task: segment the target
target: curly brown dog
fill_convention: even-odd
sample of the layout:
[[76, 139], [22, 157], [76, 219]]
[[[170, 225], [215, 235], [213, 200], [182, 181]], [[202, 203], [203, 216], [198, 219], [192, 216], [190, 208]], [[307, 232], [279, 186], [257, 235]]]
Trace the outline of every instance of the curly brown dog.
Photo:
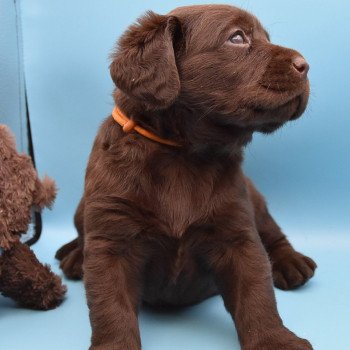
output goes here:
[[104, 122], [97, 135], [86, 172], [85, 192], [74, 218], [80, 237], [61, 248], [56, 254], [66, 275], [71, 278], [84, 277], [92, 327], [92, 350], [138, 350], [141, 346], [138, 324], [138, 307], [142, 301], [152, 305], [170, 306], [191, 305], [218, 293], [222, 295], [226, 308], [234, 320], [242, 347], [246, 350], [300, 350], [313, 349], [307, 340], [301, 339], [284, 327], [276, 307], [272, 283], [283, 290], [300, 286], [313, 276], [316, 265], [311, 259], [295, 251], [269, 213], [264, 199], [241, 169], [244, 146], [249, 143], [255, 131], [269, 133], [301, 115], [306, 107], [309, 95], [308, 64], [297, 51], [271, 44], [268, 34], [254, 16], [237, 8], [223, 5], [179, 7], [165, 16], [149, 12], [126, 31], [112, 57], [111, 75], [117, 87], [114, 96], [118, 108]]
[[55, 199], [57, 191], [55, 182], [47, 176], [40, 180], [29, 155], [17, 153], [15, 139], [7, 125], [0, 124], [0, 294], [13, 299], [21, 306], [34, 309], [45, 310], [57, 307], [62, 301], [66, 291], [66, 287], [62, 285], [60, 278], [52, 272], [49, 266], [40, 263], [31, 249], [24, 243], [20, 241], [22, 234], [27, 232], [31, 218], [31, 213], [33, 209], [40, 212], [45, 207], [51, 208]]

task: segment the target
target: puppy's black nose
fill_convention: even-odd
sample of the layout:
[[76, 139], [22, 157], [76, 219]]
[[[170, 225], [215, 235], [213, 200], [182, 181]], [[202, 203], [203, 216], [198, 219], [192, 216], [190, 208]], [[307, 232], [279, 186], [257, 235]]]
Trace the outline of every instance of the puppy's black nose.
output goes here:
[[306, 77], [307, 74], [309, 70], [309, 66], [305, 59], [303, 57], [299, 56], [295, 57], [292, 62], [293, 66], [293, 67], [298, 73], [304, 77]]

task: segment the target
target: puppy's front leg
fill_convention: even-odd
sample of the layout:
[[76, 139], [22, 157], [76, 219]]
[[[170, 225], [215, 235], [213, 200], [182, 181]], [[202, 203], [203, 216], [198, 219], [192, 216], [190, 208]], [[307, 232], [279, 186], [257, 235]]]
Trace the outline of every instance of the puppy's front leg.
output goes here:
[[292, 289], [304, 284], [312, 277], [317, 266], [315, 262], [310, 258], [298, 252], [294, 249], [269, 212], [264, 198], [257, 190], [252, 182], [246, 177], [245, 179], [252, 203], [254, 205], [255, 221], [258, 232], [262, 242], [270, 258], [275, 286], [284, 290]]
[[86, 208], [86, 231], [84, 257], [84, 279], [90, 315], [90, 320], [92, 329], [91, 350], [139, 350], [141, 346], [137, 315], [141, 294], [142, 272], [144, 260], [144, 250], [139, 238], [140, 228], [132, 219], [126, 209], [117, 204], [104, 210], [100, 210], [104, 205], [95, 204]]
[[301, 339], [285, 328], [278, 314], [274, 295], [270, 262], [253, 224], [236, 217], [229, 219], [222, 217], [216, 223], [214, 232], [206, 235], [207, 241], [206, 251], [204, 251], [214, 274], [218, 288], [223, 297], [226, 308], [231, 314], [235, 322], [241, 344], [243, 350], [309, 350], [313, 348], [306, 340]]

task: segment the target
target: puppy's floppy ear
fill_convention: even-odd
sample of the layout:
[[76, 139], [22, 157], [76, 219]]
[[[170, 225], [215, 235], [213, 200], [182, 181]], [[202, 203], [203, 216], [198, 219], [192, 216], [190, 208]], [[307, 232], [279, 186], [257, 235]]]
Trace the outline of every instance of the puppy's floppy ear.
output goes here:
[[118, 88], [128, 95], [142, 102], [146, 108], [155, 109], [165, 108], [173, 103], [179, 93], [180, 87], [180, 82], [175, 57], [174, 49], [175, 39], [181, 31], [181, 25], [179, 21], [176, 17], [159, 15], [149, 11], [145, 16], [141, 17], [136, 24], [130, 26], [120, 39], [118, 43], [116, 51], [112, 56], [112, 62], [110, 66], [111, 77]]

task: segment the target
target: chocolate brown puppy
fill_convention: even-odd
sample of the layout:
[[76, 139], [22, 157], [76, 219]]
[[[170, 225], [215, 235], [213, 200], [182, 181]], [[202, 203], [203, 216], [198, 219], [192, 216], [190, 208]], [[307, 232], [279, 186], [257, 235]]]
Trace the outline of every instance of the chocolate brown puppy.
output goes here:
[[[244, 148], [251, 140], [254, 132], [269, 133], [302, 115], [309, 97], [308, 63], [297, 51], [272, 44], [266, 31], [254, 16], [237, 8], [224, 5], [179, 7], [165, 16], [149, 12], [127, 30], [119, 41], [110, 66], [111, 75], [117, 87], [114, 96], [119, 115], [124, 116], [124, 128], [110, 116], [103, 123], [97, 135], [87, 168], [84, 194], [75, 217], [79, 237], [61, 248], [56, 254], [66, 275], [71, 278], [84, 278], [92, 328], [92, 350], [139, 350], [141, 346], [138, 324], [138, 308], [141, 303], [164, 306], [192, 305], [218, 293], [222, 296], [227, 310], [233, 317], [243, 350], [300, 350], [313, 349], [308, 341], [301, 339], [284, 327], [276, 307], [273, 284], [282, 289], [297, 288], [313, 276], [316, 265], [311, 259], [295, 251], [269, 213], [264, 199], [241, 169]], [[147, 131], [149, 135], [143, 136], [137, 127]]]

